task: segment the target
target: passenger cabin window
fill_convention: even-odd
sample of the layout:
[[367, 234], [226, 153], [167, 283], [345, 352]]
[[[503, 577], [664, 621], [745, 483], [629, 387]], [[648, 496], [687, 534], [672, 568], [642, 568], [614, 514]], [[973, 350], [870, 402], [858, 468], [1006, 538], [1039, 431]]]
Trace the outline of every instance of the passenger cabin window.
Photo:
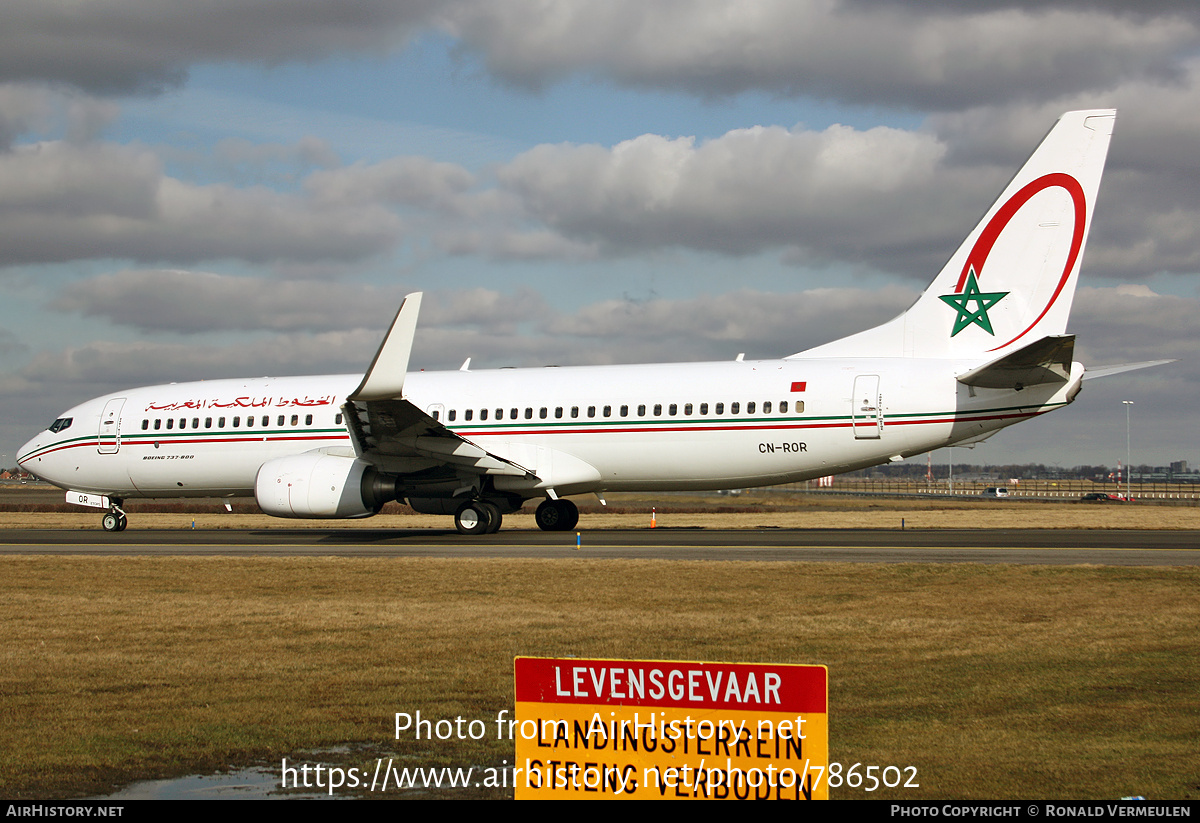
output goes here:
[[337, 413], [335, 419], [335, 424], [341, 425], [343, 422], [343, 417], [342, 413]]
[[736, 402], [731, 403], [730, 410], [731, 414], [738, 414], [740, 409], [740, 403]]
[[277, 419], [277, 426], [281, 427], [285, 425], [285, 415], [279, 415]]
[[548, 411], [547, 407], [541, 407], [539, 410], [539, 419], [546, 419], [548, 415]]
[[570, 414], [571, 418], [578, 418], [580, 410], [578, 406], [572, 406]]
[[213, 420], [211, 417], [209, 417], [205, 419], [205, 428], [212, 428]]
[[708, 403], [700, 403], [700, 414], [708, 414]]
[[655, 404], [653, 413], [655, 417], [662, 416], [662, 404]]
[[684, 415], [688, 416], [692, 415], [693, 411], [693, 403], [687, 403], [684, 407]]
[[226, 418], [222, 416], [218, 420], [218, 427], [223, 429], [226, 425]]
[[764, 414], [770, 414], [772, 410], [772, 405], [771, 401], [765, 401], [763, 404], [763, 408], [762, 410]]
[[305, 426], [311, 426], [313, 422], [313, 415], [309, 414], [305, 416]]
[[670, 404], [668, 408], [668, 414], [671, 416], [675, 416], [677, 413], [677, 404]]
[[748, 414], [754, 414], [755, 412], [756, 404], [753, 402], [748, 402], [746, 410]]
[[603, 407], [603, 417], [607, 418], [611, 417], [612, 411], [612, 407], [608, 405]]
[[788, 401], [781, 401], [779, 406], [779, 410], [781, 414], [786, 414], [788, 411]]
[[532, 407], [527, 407], [525, 410], [525, 419], [532, 419], [533, 415], [533, 411]]
[[464, 421], [471, 421], [473, 418], [473, 409], [468, 409], [464, 411]]
[[148, 419], [144, 419], [141, 426], [142, 430], [148, 430], [149, 426], [149, 421]]
[[510, 419], [516, 420], [518, 417], [518, 409], [513, 407], [510, 411]]
[[454, 422], [456, 419], [456, 410], [452, 409], [447, 412], [447, 418], [449, 422]]
[[488, 409], [480, 409], [480, 420], [485, 422], [488, 418]]
[[295, 414], [291, 416], [290, 425], [294, 427], [299, 424], [299, 416]]
[[195, 429], [199, 428], [199, 418], [193, 418], [192, 421], [192, 428]]
[[724, 415], [724, 404], [722, 403], [715, 404], [715, 409], [714, 413], [717, 415]]
[[154, 427], [153, 427], [156, 431], [161, 429], [161, 419], [155, 419], [154, 423]]
[[646, 407], [644, 404], [640, 404], [637, 409], [637, 413], [639, 417], [644, 417], [646, 413]]
[[628, 405], [622, 405], [620, 408], [620, 416], [624, 418], [624, 417], [628, 417], [629, 409]]
[[596, 406], [589, 406], [587, 410], [587, 418], [594, 418], [596, 415]]
[[167, 429], [173, 429], [174, 427], [174, 419], [172, 418], [168, 418], [167, 421]]

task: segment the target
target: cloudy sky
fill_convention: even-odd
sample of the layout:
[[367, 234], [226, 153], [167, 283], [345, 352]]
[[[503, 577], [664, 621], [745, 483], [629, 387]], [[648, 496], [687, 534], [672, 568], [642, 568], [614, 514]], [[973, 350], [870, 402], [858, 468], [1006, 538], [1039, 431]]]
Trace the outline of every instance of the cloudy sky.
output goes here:
[[403, 293], [427, 292], [412, 367], [455, 368], [469, 355], [474, 367], [780, 357], [887, 320], [915, 299], [1063, 110], [1115, 106], [1120, 111], [1072, 318], [1080, 360], [1095, 365], [1174, 357], [1178, 364], [1088, 383], [1073, 407], [1004, 432], [956, 461], [1114, 464], [1125, 455], [1125, 399], [1133, 400], [1134, 463], [1200, 462], [1200, 334], [1200, 6], [1189, 0], [1070, 0], [901, 3], [896, 0], [575, 0], [272, 0], [5, 0], [0, 42], [0, 450], [8, 455], [69, 405], [136, 385], [221, 377], [363, 371]]

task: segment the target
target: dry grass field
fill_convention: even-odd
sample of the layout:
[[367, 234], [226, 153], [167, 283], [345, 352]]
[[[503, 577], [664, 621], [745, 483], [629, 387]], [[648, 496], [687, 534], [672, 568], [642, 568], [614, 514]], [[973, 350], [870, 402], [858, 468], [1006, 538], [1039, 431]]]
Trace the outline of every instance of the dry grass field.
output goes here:
[[[512, 658], [517, 655], [820, 663], [830, 666], [830, 757], [847, 764], [916, 766], [920, 788], [874, 792], [835, 788], [834, 798], [1196, 798], [1200, 793], [1200, 660], [1194, 652], [1200, 617], [1200, 569], [1150, 568], [639, 561], [355, 558], [157, 558], [12, 556], [0, 560], [0, 797], [57, 798], [104, 793], [137, 779], [208, 773], [253, 762], [278, 765], [281, 758], [367, 767], [380, 755], [411, 765], [495, 766], [512, 757], [512, 743], [394, 740], [393, 713], [421, 710], [425, 717], [490, 719], [512, 704]], [[881, 500], [745, 511], [767, 503], [711, 501], [740, 510], [706, 514], [673, 497], [659, 525], [785, 525], [779, 518], [803, 518], [803, 526], [894, 524], [902, 515], [919, 528], [986, 523], [991, 516], [1030, 526], [1062, 524], [1075, 515], [1085, 528], [1145, 514], [1151, 527], [1196, 528], [1194, 510], [973, 501], [968, 505], [914, 506], [907, 501]], [[137, 513], [129, 527], [190, 527], [191, 512]], [[588, 529], [610, 522], [648, 525], [648, 507], [621, 514], [584, 514]], [[256, 520], [210, 509], [196, 511], [198, 529]], [[98, 515], [31, 511], [29, 518], [79, 518], [77, 528], [97, 528]], [[511, 797], [510, 790], [444, 791], [441, 796]], [[622, 501], [613, 508], [639, 509], [643, 502]], [[412, 515], [387, 515], [413, 527]], [[530, 527], [517, 515], [505, 527]]]

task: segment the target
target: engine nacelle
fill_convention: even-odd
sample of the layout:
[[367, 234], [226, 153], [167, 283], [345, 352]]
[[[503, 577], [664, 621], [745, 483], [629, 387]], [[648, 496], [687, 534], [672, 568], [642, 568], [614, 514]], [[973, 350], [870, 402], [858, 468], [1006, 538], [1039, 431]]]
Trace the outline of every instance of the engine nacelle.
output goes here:
[[316, 453], [274, 459], [263, 464], [256, 475], [255, 499], [263, 511], [273, 516], [295, 518], [354, 518], [375, 515], [394, 495], [394, 479], [390, 483], [369, 464], [359, 459]]

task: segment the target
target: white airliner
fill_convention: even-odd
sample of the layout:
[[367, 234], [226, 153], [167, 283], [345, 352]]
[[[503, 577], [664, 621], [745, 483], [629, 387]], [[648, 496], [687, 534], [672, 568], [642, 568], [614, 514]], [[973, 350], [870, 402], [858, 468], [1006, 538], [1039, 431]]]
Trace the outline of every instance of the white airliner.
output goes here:
[[[1116, 112], [1098, 109], [1065, 114], [929, 287], [907, 312], [876, 328], [778, 360], [591, 367], [407, 373], [421, 294], [407, 296], [365, 375], [222, 380], [138, 388], [95, 399], [67, 411], [21, 449], [18, 462], [28, 471], [67, 490], [66, 501], [105, 509], [104, 529], [125, 529], [124, 499], [139, 497], [254, 496], [265, 513], [294, 518], [368, 517], [398, 498], [420, 512], [451, 514], [464, 535], [495, 532], [504, 514], [540, 497], [535, 519], [543, 530], [572, 529], [579, 511], [566, 495], [627, 490], [690, 490], [759, 486], [804, 480], [897, 460], [944, 446], [977, 442], [1000, 429], [1069, 404], [1080, 390], [1085, 368], [1073, 359], [1074, 336], [1064, 333]], [[1135, 364], [1087, 373], [1093, 377], [1150, 364]]]

